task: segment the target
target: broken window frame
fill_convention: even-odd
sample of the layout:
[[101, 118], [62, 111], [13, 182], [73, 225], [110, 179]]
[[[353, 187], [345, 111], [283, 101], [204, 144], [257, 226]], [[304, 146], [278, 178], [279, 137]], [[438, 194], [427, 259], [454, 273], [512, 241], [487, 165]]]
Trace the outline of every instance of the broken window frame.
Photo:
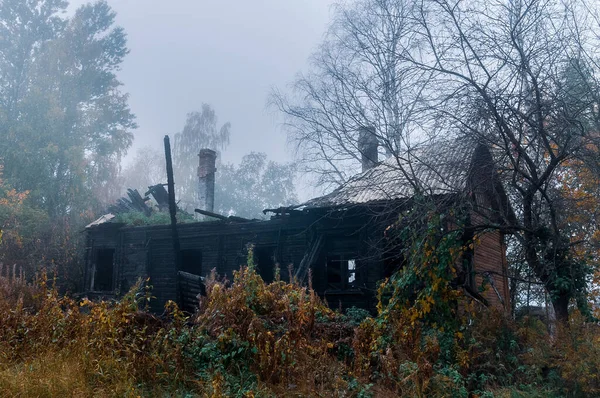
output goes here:
[[[359, 271], [360, 265], [360, 261], [354, 253], [327, 253], [326, 260], [326, 273], [327, 293], [351, 291], [358, 291], [361, 279]], [[336, 274], [339, 275], [340, 281], [331, 281], [331, 277]], [[339, 264], [339, 267], [333, 267], [335, 263]]]

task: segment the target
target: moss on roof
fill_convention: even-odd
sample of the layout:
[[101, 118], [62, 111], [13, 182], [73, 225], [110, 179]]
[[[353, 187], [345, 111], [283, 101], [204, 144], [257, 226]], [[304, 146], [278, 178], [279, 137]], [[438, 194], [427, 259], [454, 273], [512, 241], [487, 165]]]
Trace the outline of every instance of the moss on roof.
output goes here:
[[[166, 212], [154, 212], [149, 216], [148, 216], [141, 212], [133, 211], [135, 212], [129, 212], [117, 214], [110, 222], [121, 223], [132, 226], [153, 225], [165, 225], [170, 224], [170, 215]], [[188, 213], [179, 211], [177, 214], [177, 223], [185, 223], [196, 222], [194, 216]]]

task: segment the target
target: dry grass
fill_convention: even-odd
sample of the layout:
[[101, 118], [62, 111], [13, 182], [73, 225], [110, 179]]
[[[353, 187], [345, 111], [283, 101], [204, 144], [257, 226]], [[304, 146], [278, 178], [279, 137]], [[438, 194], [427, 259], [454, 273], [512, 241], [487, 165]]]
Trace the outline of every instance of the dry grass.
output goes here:
[[3, 367], [0, 371], [0, 395], [10, 397], [110, 397], [114, 396], [133, 397], [141, 395], [135, 386], [135, 380], [127, 377], [128, 373], [122, 364], [114, 361], [104, 361], [95, 363], [88, 361], [84, 357], [71, 352], [66, 354], [49, 352], [41, 356], [22, 362]]
[[0, 278], [0, 397], [109, 397], [184, 396], [292, 397], [303, 396], [370, 397], [423, 396], [434, 397], [482, 395], [484, 391], [495, 391], [495, 396], [587, 396], [598, 393], [600, 346], [596, 329], [575, 316], [569, 330], [561, 332], [561, 344], [550, 345], [551, 339], [539, 324], [517, 325], [496, 314], [479, 314], [460, 334], [448, 336], [402, 317], [402, 311], [377, 318], [367, 318], [360, 322], [330, 310], [310, 289], [279, 281], [266, 285], [250, 266], [237, 272], [232, 284], [225, 284], [213, 275], [207, 287], [208, 294], [195, 317], [189, 320], [170, 302], [164, 316], [159, 318], [142, 310], [148, 293], [141, 282], [118, 303], [76, 301], [60, 296], [42, 274], [34, 284], [16, 276]]

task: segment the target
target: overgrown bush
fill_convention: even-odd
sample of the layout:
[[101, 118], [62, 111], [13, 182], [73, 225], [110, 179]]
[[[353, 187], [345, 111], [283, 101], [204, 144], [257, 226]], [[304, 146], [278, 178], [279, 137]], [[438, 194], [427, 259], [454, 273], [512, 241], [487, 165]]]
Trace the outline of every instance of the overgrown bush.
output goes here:
[[[112, 302], [79, 301], [60, 295], [51, 280], [41, 273], [32, 284], [19, 275], [0, 276], [0, 396], [202, 396], [265, 397], [274, 396], [405, 397], [491, 397], [598, 396], [600, 346], [597, 327], [574, 313], [569, 326], [550, 336], [545, 325], [534, 319], [513, 322], [503, 314], [485, 310], [475, 312], [465, 299], [455, 295], [435, 270], [444, 261], [453, 263], [453, 256], [443, 260], [443, 251], [455, 245], [450, 236], [447, 241], [423, 251], [413, 261], [429, 261], [418, 278], [430, 278], [430, 294], [400, 292], [403, 282], [409, 277], [402, 273], [382, 285], [381, 290], [387, 292], [376, 317], [354, 308], [343, 315], [328, 308], [310, 288], [277, 280], [268, 285], [259, 277], [252, 263], [236, 272], [231, 282], [219, 279], [214, 273], [207, 281], [206, 293], [195, 316], [187, 317], [170, 301], [161, 317], [146, 312], [152, 293], [147, 281], [141, 281], [120, 300]], [[461, 306], [449, 305], [452, 299]]]
[[[328, 309], [311, 289], [279, 281], [266, 285], [251, 266], [237, 271], [230, 286], [213, 276], [207, 285], [207, 296], [202, 300], [201, 309], [193, 318], [186, 318], [173, 302], [168, 303], [164, 314], [160, 318], [144, 311], [150, 292], [141, 282], [118, 302], [77, 301], [60, 295], [43, 274], [35, 284], [27, 284], [21, 279], [0, 278], [0, 310], [4, 315], [0, 321], [0, 391], [7, 391], [9, 395], [58, 395], [73, 391], [82, 396], [101, 395], [107, 396], [169, 394], [179, 391], [214, 396], [271, 396], [320, 393], [328, 396], [339, 390], [344, 395], [351, 395], [363, 385], [348, 375], [346, 364], [337, 360], [335, 341], [327, 338], [319, 324], [325, 320], [332, 325], [342, 320], [342, 316]], [[68, 375], [52, 374], [53, 370]], [[316, 320], [317, 311], [321, 320]]]

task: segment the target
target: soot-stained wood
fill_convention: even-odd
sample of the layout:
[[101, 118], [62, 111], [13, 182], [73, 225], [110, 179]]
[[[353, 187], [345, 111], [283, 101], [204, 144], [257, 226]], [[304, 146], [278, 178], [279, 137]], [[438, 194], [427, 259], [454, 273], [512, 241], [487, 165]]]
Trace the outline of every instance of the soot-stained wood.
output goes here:
[[[275, 267], [279, 267], [282, 280], [289, 281], [290, 275], [307, 284], [308, 269], [311, 269], [313, 289], [334, 308], [359, 307], [374, 311], [376, 304], [375, 293], [379, 282], [403, 264], [401, 243], [385, 238], [385, 231], [398, 217], [399, 213], [351, 209], [342, 212], [330, 213], [323, 211], [306, 212], [303, 217], [282, 215], [263, 221], [247, 221], [216, 220], [177, 225], [181, 254], [186, 260], [186, 269], [180, 270], [201, 279], [209, 275], [213, 270], [220, 276], [232, 279], [234, 271], [247, 264], [249, 244], [255, 248], [254, 260], [261, 274], [268, 280], [274, 279]], [[88, 261], [86, 268], [87, 289], [95, 267], [98, 250], [115, 248], [113, 276], [115, 290], [122, 295], [140, 278], [149, 278], [156, 299], [151, 302], [151, 309], [159, 313], [163, 311], [165, 303], [170, 300], [179, 302], [187, 310], [193, 310], [199, 288], [188, 279], [182, 280], [176, 269], [171, 227], [167, 225], [137, 226], [116, 225], [108, 223], [87, 229]], [[495, 230], [482, 235], [473, 255], [477, 283], [488, 286], [482, 295], [490, 305], [507, 308], [508, 288], [506, 269], [505, 247], [502, 234]], [[490, 285], [490, 277], [494, 284], [495, 290]]]
[[[320, 213], [308, 214], [304, 217], [279, 216], [269, 220], [244, 222], [225, 220], [209, 221], [177, 225], [181, 253], [197, 263], [184, 271], [189, 274], [205, 277], [215, 270], [217, 274], [231, 280], [234, 272], [247, 263], [249, 244], [255, 248], [255, 260], [262, 275], [271, 280], [275, 274], [275, 267], [279, 267], [282, 280], [289, 281], [289, 275], [295, 275], [304, 259], [306, 268], [305, 277], [308, 277], [308, 268], [312, 269], [312, 284], [320, 295], [328, 299], [336, 307], [357, 306], [373, 310], [375, 306], [374, 293], [374, 282], [381, 279], [381, 258], [363, 256], [352, 285], [353, 291], [345, 293], [327, 288], [326, 255], [323, 251], [328, 247], [335, 247], [337, 252], [349, 251], [354, 256], [365, 247], [360, 241], [367, 238], [375, 242], [380, 238], [387, 223], [375, 220], [373, 215], [350, 212], [342, 220], [339, 216], [327, 217]], [[180, 284], [181, 276], [174, 278], [175, 255], [172, 243], [172, 231], [169, 225], [135, 226], [118, 225], [110, 228], [100, 226], [89, 228], [87, 234], [91, 253], [103, 247], [114, 247], [118, 253], [115, 257], [115, 290], [122, 293], [134, 284], [138, 278], [149, 278], [156, 298], [151, 306], [154, 311], [161, 312], [167, 300], [181, 301], [183, 297], [187, 308], [191, 308], [190, 299], [197, 294], [189, 289], [189, 281]], [[181, 297], [177, 297], [177, 286], [183, 287]], [[91, 259], [86, 269], [94, 266]], [[369, 229], [363, 228], [368, 223]]]

